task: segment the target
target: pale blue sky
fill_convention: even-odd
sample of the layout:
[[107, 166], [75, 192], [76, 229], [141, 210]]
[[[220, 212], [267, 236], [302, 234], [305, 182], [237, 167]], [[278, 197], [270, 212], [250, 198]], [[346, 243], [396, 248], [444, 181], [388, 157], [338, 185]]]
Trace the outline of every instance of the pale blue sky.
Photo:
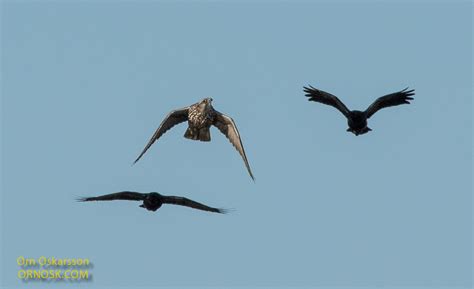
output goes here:
[[[68, 284], [69, 287], [109, 288], [113, 286], [247, 286], [386, 286], [471, 288], [472, 273], [472, 3], [391, 3], [267, 2], [255, 3], [193, 2], [115, 2], [25, 3], [3, 2], [1, 6], [2, 90], [2, 280], [5, 288], [67, 287], [63, 284], [23, 283], [17, 279], [17, 256], [89, 257], [94, 264], [92, 283]], [[169, 110], [194, 103], [207, 96], [213, 97], [215, 108], [232, 116], [238, 125], [256, 181], [252, 182], [239, 155], [220, 132], [213, 128], [211, 144], [184, 140], [185, 124], [165, 134], [133, 168], [131, 164]], [[357, 137], [346, 132], [346, 122], [336, 109], [305, 100], [301, 86], [309, 84], [338, 95], [351, 108], [364, 109], [377, 97], [409, 86], [417, 90], [413, 104], [380, 111], [370, 121], [371, 133]], [[104, 194], [124, 190], [132, 190], [185, 196], [217, 207], [236, 208], [230, 215], [218, 215], [168, 205], [153, 214], [138, 207], [139, 203], [76, 203], [75, 197]]]

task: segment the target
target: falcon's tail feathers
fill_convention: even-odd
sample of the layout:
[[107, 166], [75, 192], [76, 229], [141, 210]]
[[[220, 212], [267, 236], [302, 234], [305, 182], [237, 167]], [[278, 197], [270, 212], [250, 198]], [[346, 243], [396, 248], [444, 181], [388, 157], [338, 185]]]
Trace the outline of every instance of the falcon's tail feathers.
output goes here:
[[190, 128], [188, 127], [184, 135], [184, 137], [189, 139], [202, 141], [209, 142], [211, 139], [210, 132], [209, 128], [195, 129]]

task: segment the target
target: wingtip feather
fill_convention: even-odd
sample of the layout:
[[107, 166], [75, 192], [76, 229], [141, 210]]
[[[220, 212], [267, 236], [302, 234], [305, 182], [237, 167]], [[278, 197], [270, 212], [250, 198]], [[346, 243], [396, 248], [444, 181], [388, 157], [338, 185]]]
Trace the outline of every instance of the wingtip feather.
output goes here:
[[141, 154], [139, 157], [134, 160], [131, 166], [135, 165], [140, 159], [141, 158]]
[[231, 213], [235, 211], [235, 209], [231, 208], [218, 208], [217, 211], [217, 213], [226, 214], [227, 214]]
[[253, 174], [250, 174], [250, 176], [253, 182], [255, 183], [256, 180]]

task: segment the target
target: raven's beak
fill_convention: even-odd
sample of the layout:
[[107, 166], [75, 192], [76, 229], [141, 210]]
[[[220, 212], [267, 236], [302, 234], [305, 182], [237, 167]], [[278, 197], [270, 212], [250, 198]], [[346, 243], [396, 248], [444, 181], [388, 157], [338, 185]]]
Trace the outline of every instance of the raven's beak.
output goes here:
[[138, 207], [140, 207], [145, 208], [144, 204], [143, 204]]

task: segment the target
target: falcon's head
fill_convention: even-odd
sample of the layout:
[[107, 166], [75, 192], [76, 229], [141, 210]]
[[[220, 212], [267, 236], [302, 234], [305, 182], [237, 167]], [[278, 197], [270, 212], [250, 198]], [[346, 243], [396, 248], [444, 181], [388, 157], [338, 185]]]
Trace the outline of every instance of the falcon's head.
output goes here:
[[206, 98], [205, 98], [199, 102], [199, 106], [202, 112], [203, 111], [208, 111], [211, 107], [212, 109], [212, 103], [213, 99], [210, 97]]
[[204, 98], [201, 102], [201, 103], [205, 103], [207, 105], [212, 105], [212, 103], [213, 99], [210, 97], [206, 98]]

